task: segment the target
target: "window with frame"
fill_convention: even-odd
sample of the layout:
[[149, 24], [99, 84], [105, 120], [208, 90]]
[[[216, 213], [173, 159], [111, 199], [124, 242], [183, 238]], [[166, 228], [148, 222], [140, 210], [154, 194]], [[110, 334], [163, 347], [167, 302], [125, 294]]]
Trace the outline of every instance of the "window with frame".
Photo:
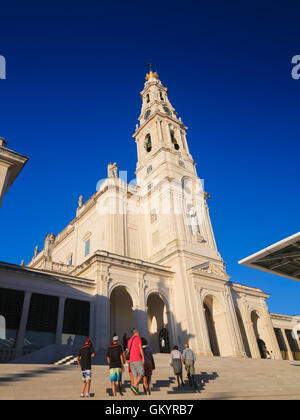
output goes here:
[[68, 265], [72, 265], [73, 261], [73, 255], [71, 252], [68, 256]]
[[89, 255], [90, 253], [90, 239], [89, 239], [85, 241], [85, 256]]

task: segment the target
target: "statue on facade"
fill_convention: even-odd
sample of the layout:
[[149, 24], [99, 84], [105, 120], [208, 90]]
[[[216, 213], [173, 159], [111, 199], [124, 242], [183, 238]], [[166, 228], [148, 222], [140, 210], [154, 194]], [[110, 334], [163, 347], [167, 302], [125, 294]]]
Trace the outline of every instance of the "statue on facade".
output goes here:
[[83, 205], [83, 197], [81, 194], [78, 201], [78, 206], [80, 209]]
[[117, 174], [118, 169], [118, 165], [115, 163], [111, 164], [110, 162], [108, 165], [108, 178], [117, 178], [118, 176], [118, 172]]
[[192, 232], [194, 235], [198, 235], [200, 234], [200, 230], [198, 222], [197, 214], [196, 209], [194, 206], [192, 206], [189, 212], [189, 219]]
[[55, 235], [53, 234], [47, 234], [45, 240], [44, 245], [44, 249], [45, 255], [47, 259], [51, 259], [52, 255], [52, 250], [55, 239]]
[[35, 248], [34, 253], [34, 257], [36, 257], [37, 256], [39, 252], [39, 249], [38, 244]]

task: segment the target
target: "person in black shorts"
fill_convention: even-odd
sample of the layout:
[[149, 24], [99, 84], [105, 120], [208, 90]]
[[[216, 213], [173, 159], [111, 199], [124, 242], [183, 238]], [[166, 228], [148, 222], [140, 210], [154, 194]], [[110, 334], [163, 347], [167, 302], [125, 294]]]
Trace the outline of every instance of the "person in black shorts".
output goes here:
[[89, 397], [89, 394], [91, 382], [91, 358], [95, 356], [94, 349], [91, 340], [88, 338], [85, 343], [85, 345], [81, 348], [77, 357], [77, 362], [81, 369], [82, 378], [84, 382], [82, 387], [81, 396], [82, 397], [84, 397], [84, 391], [86, 397]]
[[122, 348], [118, 341], [118, 336], [114, 336], [112, 345], [109, 346], [107, 352], [107, 361], [109, 365], [110, 373], [110, 379], [112, 387], [113, 395], [116, 396], [116, 382], [118, 383], [118, 387], [120, 395], [122, 395], [122, 373], [124, 370], [124, 358]]

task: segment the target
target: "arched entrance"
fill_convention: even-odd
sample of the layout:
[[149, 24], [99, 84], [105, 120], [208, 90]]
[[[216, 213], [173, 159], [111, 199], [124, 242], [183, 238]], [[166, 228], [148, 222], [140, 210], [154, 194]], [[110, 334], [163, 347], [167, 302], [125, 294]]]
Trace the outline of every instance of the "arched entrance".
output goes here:
[[160, 352], [163, 353], [170, 353], [170, 346], [169, 333], [167, 328], [162, 328], [159, 333], [159, 338]]
[[203, 304], [205, 311], [205, 315], [207, 326], [211, 349], [214, 356], [231, 356], [231, 348], [230, 339], [228, 335], [228, 329], [226, 320], [225, 313], [221, 304], [215, 296], [211, 295], [207, 295], [204, 300]]
[[254, 309], [251, 314], [251, 319], [258, 347], [261, 358], [266, 358], [267, 356], [266, 351], [267, 353], [266, 339], [264, 336], [264, 330], [262, 321], [257, 312]]
[[207, 326], [210, 344], [211, 350], [214, 356], [220, 356], [219, 346], [218, 343], [217, 336], [215, 328], [215, 325], [211, 311], [209, 307], [206, 303], [204, 303], [205, 315]]
[[[151, 293], [147, 300], [147, 317], [148, 325], [149, 343], [152, 348], [153, 352], [165, 352], [170, 349], [169, 332], [167, 326], [168, 323], [166, 307], [165, 303], [161, 296], [157, 293]], [[162, 337], [166, 348], [162, 349]]]
[[117, 286], [112, 292], [110, 296], [110, 342], [111, 342], [113, 335], [117, 334], [119, 338], [121, 344], [124, 333], [127, 333], [127, 337], [131, 336], [131, 333], [134, 328], [136, 328], [135, 322], [135, 318], [133, 309], [133, 302], [131, 297], [125, 286]]

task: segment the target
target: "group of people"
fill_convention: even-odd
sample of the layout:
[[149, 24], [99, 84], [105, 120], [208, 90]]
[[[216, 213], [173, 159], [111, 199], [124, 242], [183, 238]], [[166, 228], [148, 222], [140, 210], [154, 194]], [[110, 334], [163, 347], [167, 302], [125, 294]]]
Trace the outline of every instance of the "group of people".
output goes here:
[[135, 329], [131, 338], [128, 341], [125, 335], [123, 337], [123, 350], [119, 342], [118, 336], [114, 336], [112, 345], [108, 347], [107, 354], [107, 360], [110, 370], [110, 378], [112, 386], [112, 390], [114, 397], [116, 394], [116, 385], [118, 385], [118, 390], [121, 396], [122, 394], [122, 373], [124, 372], [126, 363], [128, 360], [128, 368], [131, 384], [130, 389], [135, 395], [139, 394], [138, 388], [141, 381], [143, 382], [144, 395], [151, 394], [152, 381], [151, 383], [152, 372], [155, 368], [155, 364], [151, 348], [145, 338], [140, 336], [139, 330]]
[[195, 380], [195, 365], [196, 357], [192, 349], [190, 349], [188, 344], [186, 343], [184, 347], [183, 353], [181, 353], [176, 345], [172, 349], [171, 354], [170, 364], [173, 368], [174, 374], [176, 375], [178, 386], [179, 387], [184, 385], [182, 369], [184, 363], [190, 386], [194, 387], [196, 389], [198, 388], [197, 384]]
[[[123, 395], [122, 390], [122, 375], [125, 370], [125, 364], [128, 363], [128, 369], [131, 384], [130, 389], [134, 395], [139, 395], [139, 384], [142, 382], [145, 395], [150, 395], [152, 386], [152, 373], [155, 368], [155, 364], [151, 348], [145, 338], [140, 336], [139, 330], [135, 329], [131, 338], [127, 339], [126, 335], [123, 336], [123, 348], [119, 342], [119, 338], [115, 333], [112, 343], [107, 350], [106, 357], [109, 367], [110, 375], [110, 379], [113, 395], [116, 396], [118, 391], [120, 395]], [[185, 366], [190, 385], [196, 387], [194, 379], [195, 370], [194, 365], [196, 358], [194, 353], [189, 347], [187, 343], [182, 354], [175, 345], [172, 351], [170, 363], [177, 378], [178, 386], [184, 386], [182, 374], [182, 364], [186, 365]], [[80, 397], [89, 396], [91, 380], [91, 360], [95, 353], [91, 340], [87, 339], [84, 346], [81, 348], [77, 357], [77, 362], [81, 369], [83, 384]]]

